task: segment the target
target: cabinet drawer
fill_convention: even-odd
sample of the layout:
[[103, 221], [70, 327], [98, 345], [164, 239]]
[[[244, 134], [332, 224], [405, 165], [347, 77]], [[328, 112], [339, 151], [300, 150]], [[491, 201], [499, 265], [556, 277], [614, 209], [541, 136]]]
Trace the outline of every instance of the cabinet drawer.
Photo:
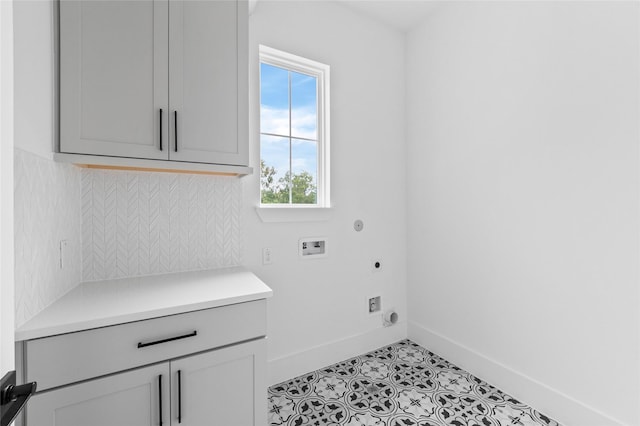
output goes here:
[[83, 380], [190, 354], [266, 335], [266, 300], [258, 300], [238, 304], [95, 329], [26, 341], [25, 350], [26, 382], [37, 381], [39, 391]]

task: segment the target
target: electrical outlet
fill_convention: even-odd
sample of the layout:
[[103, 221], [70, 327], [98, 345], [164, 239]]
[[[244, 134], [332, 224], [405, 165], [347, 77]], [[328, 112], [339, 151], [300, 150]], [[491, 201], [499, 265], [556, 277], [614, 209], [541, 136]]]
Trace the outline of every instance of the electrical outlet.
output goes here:
[[59, 267], [60, 269], [64, 269], [66, 257], [66, 251], [68, 243], [67, 240], [61, 240], [59, 243]]
[[265, 265], [271, 265], [272, 263], [272, 249], [270, 248], [263, 248], [262, 251], [262, 264]]

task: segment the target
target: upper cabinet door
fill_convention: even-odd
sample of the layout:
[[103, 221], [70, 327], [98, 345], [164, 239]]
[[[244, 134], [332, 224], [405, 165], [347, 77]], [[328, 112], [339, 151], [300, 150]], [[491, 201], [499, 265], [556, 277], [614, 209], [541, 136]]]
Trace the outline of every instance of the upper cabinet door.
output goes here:
[[248, 89], [248, 5], [247, 1], [225, 0], [171, 0], [169, 8], [170, 58], [169, 63], [170, 85], [170, 130], [171, 150], [169, 156], [171, 160], [248, 166]]
[[[66, 0], [60, 2], [60, 152], [158, 159], [168, 159], [168, 4], [167, 0], [141, 1], [77, 1]], [[165, 146], [160, 149], [161, 137]]]

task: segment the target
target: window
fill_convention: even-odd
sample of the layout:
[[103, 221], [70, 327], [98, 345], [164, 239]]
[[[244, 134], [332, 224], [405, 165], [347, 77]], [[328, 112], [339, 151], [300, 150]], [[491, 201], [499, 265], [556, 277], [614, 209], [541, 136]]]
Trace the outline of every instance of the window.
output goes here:
[[284, 206], [307, 207], [329, 207], [329, 66], [260, 45], [260, 159], [261, 207]]

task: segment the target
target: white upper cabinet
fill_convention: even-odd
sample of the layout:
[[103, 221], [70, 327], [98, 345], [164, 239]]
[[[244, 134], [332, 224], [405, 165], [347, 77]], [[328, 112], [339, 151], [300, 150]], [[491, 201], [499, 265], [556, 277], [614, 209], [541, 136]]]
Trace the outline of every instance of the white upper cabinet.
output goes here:
[[162, 152], [159, 145], [161, 136], [167, 134], [168, 123], [165, 117], [160, 130], [160, 109], [168, 116], [168, 1], [61, 1], [60, 6], [60, 139], [62, 152], [157, 159], [167, 159], [167, 145]]
[[60, 152], [67, 153], [245, 166], [248, 162], [248, 110], [247, 106], [248, 8], [246, 1], [227, 0], [161, 1], [92, 0], [74, 1], [60, 1]]
[[247, 116], [247, 51], [238, 47], [247, 45], [247, 20], [238, 18], [247, 15], [246, 4], [233, 1], [197, 1], [171, 1], [169, 17], [170, 51], [169, 71], [170, 75], [170, 104], [172, 129], [170, 130], [172, 145], [170, 156], [172, 160], [247, 165], [248, 153], [246, 122], [238, 119]]

